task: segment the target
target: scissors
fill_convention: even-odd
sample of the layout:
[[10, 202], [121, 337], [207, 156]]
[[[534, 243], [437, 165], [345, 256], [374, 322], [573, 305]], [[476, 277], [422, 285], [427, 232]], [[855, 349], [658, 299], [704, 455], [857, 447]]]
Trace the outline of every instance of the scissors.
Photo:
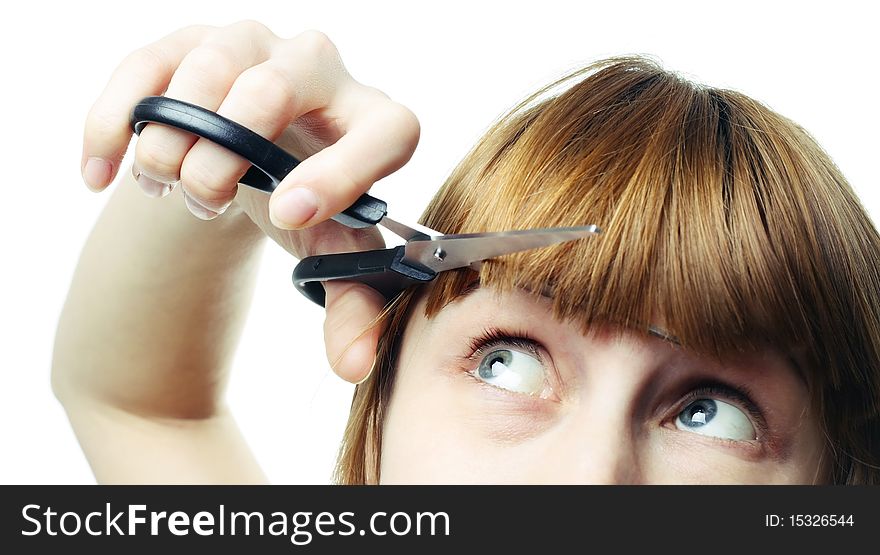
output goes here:
[[[478, 270], [481, 262], [505, 254], [547, 246], [601, 233], [596, 225], [495, 232], [446, 235], [423, 226], [413, 227], [393, 220], [387, 216], [387, 204], [383, 201], [364, 193], [346, 210], [331, 218], [349, 228], [365, 228], [379, 224], [404, 239], [407, 243], [391, 248], [320, 255], [303, 258], [294, 269], [292, 276], [294, 286], [307, 298], [323, 307], [326, 295], [321, 282], [332, 280], [354, 280], [365, 284], [380, 292], [388, 302], [409, 286], [430, 282], [442, 271], [466, 267]], [[300, 163], [295, 157], [255, 132], [214, 112], [189, 103], [161, 96], [151, 96], [143, 99], [133, 107], [130, 118], [131, 127], [137, 135], [149, 123], [163, 124], [189, 132], [213, 142], [244, 158], [252, 164], [238, 183], [269, 193]]]

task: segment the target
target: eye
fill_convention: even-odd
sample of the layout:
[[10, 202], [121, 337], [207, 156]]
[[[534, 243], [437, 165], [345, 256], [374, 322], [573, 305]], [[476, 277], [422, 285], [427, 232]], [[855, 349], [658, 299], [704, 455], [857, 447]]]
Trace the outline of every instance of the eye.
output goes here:
[[676, 417], [675, 424], [677, 429], [693, 432], [698, 434], [739, 441], [748, 441], [757, 439], [756, 431], [749, 417], [741, 410], [733, 405], [717, 399], [707, 398], [701, 398], [693, 401], [684, 408]]
[[481, 357], [478, 367], [471, 371], [472, 375], [480, 380], [497, 387], [514, 392], [535, 396], [545, 396], [549, 390], [544, 367], [541, 361], [534, 356], [514, 349], [496, 348]]

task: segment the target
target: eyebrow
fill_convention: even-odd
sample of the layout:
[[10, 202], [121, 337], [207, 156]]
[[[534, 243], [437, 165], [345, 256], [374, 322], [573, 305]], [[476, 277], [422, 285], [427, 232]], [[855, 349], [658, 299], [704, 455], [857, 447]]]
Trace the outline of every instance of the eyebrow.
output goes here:
[[648, 334], [663, 340], [671, 343], [677, 346], [682, 346], [681, 341], [677, 337], [654, 325], [649, 325], [647, 331]]
[[[678, 338], [659, 327], [654, 325], [649, 325], [645, 331], [649, 335], [657, 338], [677, 346], [681, 348], [682, 344]], [[480, 289], [480, 283], [479, 279], [474, 279], [468, 283], [460, 294], [456, 295], [453, 301], [463, 299], [479, 289]], [[540, 294], [541, 297], [552, 300], [553, 296], [549, 288], [545, 288]], [[531, 295], [531, 290], [521, 287], [516, 287], [517, 289]]]

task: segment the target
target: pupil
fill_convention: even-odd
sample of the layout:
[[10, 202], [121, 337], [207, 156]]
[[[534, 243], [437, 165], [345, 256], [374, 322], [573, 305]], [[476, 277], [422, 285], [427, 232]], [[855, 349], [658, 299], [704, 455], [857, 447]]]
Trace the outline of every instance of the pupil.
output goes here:
[[691, 427], [699, 427], [708, 424], [714, 417], [717, 412], [717, 405], [712, 399], [701, 399], [691, 404], [684, 412], [684, 416], [685, 424]]
[[497, 362], [507, 367], [512, 357], [511, 351], [505, 350], [498, 350], [490, 353], [483, 359], [479, 367], [478, 372], [480, 377], [485, 379], [497, 377], [500, 372], [497, 372], [494, 366]]

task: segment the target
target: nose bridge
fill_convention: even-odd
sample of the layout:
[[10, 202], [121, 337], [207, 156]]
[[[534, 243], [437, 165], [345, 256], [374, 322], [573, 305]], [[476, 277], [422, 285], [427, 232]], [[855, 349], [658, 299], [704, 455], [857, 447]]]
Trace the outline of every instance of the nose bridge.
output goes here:
[[586, 424], [580, 419], [579, 425], [572, 425], [567, 432], [568, 437], [560, 444], [567, 453], [563, 458], [566, 462], [559, 468], [560, 472], [565, 474], [565, 481], [589, 484], [633, 484], [641, 482], [641, 458], [638, 442], [633, 433], [632, 424], [622, 409], [613, 415], [606, 412], [604, 416], [599, 418], [590, 418]]
[[575, 408], [560, 421], [553, 432], [543, 438], [543, 449], [536, 450], [529, 481], [556, 484], [638, 484], [644, 481], [644, 464], [650, 464], [650, 455], [645, 452], [646, 446], [639, 433], [638, 426], [632, 419], [632, 412], [619, 396], [607, 395], [603, 398], [598, 391], [592, 402]]
[[559, 429], [560, 436], [554, 443], [560, 464], [557, 468], [560, 481], [593, 484], [632, 484], [641, 482], [646, 455], [640, 432], [640, 425], [635, 420], [640, 412], [637, 407], [640, 385], [648, 361], [644, 355], [629, 344], [619, 343], [605, 345], [600, 356], [593, 356], [583, 370], [587, 378], [576, 398], [572, 400], [567, 414]]

